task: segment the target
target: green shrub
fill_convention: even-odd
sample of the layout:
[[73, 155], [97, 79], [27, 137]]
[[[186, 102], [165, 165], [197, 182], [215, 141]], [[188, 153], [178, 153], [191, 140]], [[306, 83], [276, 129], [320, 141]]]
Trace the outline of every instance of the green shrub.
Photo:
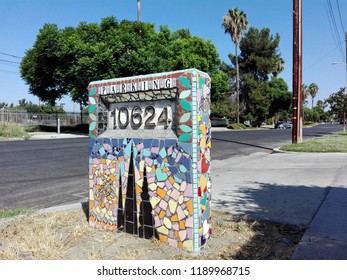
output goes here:
[[26, 132], [36, 132], [40, 131], [40, 127], [37, 125], [28, 125], [30, 126], [25, 126], [24, 129]]
[[27, 140], [30, 138], [29, 134], [25, 131], [24, 127], [14, 123], [2, 123], [4, 124], [0, 124], [0, 137], [9, 138], [22, 138]]
[[226, 127], [229, 129], [240, 130], [247, 129], [246, 125], [245, 125], [241, 123], [232, 123], [234, 124], [230, 124]]

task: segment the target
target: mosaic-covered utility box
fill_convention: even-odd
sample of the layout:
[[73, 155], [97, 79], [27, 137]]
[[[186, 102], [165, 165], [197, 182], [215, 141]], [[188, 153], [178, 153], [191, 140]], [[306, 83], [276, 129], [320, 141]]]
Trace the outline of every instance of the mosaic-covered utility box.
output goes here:
[[211, 80], [207, 74], [195, 69], [91, 82], [88, 88], [89, 94], [89, 180], [90, 184], [89, 201], [89, 221], [91, 225], [113, 230], [125, 231], [141, 237], [150, 238], [155, 237], [176, 247], [182, 247], [198, 253], [211, 235], [211, 178], [210, 169], [211, 155], [210, 90]]

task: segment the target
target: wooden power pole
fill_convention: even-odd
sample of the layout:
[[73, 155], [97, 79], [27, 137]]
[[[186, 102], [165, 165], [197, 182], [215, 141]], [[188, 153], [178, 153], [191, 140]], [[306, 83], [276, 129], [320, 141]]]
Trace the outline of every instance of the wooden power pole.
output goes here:
[[292, 141], [293, 144], [300, 143], [302, 142], [302, 122], [303, 112], [302, 79], [302, 0], [293, 0], [293, 118]]

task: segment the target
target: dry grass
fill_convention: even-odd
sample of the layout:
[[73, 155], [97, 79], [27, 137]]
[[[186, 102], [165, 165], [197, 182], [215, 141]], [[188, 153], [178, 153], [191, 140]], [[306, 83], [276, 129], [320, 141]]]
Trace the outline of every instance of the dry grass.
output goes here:
[[173, 248], [155, 239], [146, 240], [124, 233], [111, 232], [93, 228], [88, 225], [84, 212], [80, 209], [51, 213], [44, 213], [40, 212], [28, 214], [18, 218], [0, 227], [0, 259], [7, 260], [29, 259], [46, 260], [69, 259], [92, 260], [119, 259], [126, 260], [149, 259], [279, 259], [290, 259], [293, 252], [303, 233], [303, 230], [295, 230], [289, 227], [235, 217], [225, 213], [213, 213], [214, 220], [213, 227], [213, 237], [204, 248], [203, 252], [199, 257], [180, 249]]

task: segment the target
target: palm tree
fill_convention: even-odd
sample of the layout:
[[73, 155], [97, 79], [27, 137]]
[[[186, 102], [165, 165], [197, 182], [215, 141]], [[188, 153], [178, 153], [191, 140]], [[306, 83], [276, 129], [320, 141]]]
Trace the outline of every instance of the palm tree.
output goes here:
[[306, 84], [302, 84], [302, 100], [303, 104], [305, 104], [306, 106], [307, 102], [306, 100], [309, 94], [308, 87]]
[[312, 83], [311, 83], [308, 88], [309, 94], [311, 95], [312, 99], [312, 108], [313, 110], [314, 98], [315, 98], [317, 93], [319, 89], [317, 85], [318, 84]]
[[237, 108], [237, 122], [239, 123], [239, 76], [238, 53], [238, 49], [242, 38], [242, 34], [243, 30], [246, 30], [248, 22], [246, 14], [242, 11], [239, 11], [237, 7], [233, 9], [229, 9], [223, 19], [222, 27], [224, 28], [226, 34], [228, 33], [231, 37], [231, 39], [235, 45], [236, 68], [236, 86]]
[[272, 75], [273, 73], [273, 76], [277, 78], [279, 75], [284, 69], [284, 65], [285, 63], [283, 59], [279, 57], [278, 57], [276, 61], [276, 62]]
[[140, 8], [141, 4], [140, 6], [140, 0], [137, 0], [137, 18], [139, 25], [140, 23]]

